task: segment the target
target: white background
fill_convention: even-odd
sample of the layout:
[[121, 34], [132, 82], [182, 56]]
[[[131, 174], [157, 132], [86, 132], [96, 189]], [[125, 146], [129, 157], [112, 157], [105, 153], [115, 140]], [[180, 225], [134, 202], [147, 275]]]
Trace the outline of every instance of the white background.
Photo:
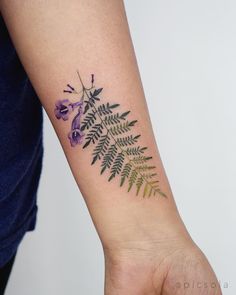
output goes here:
[[[225, 295], [236, 295], [235, 265], [236, 261], [235, 215], [236, 181], [236, 91], [235, 87], [236, 67], [236, 20], [236, 0], [150, 0], [146, 1], [128, 0], [126, 4], [130, 26], [152, 120], [163, 162], [181, 214], [192, 236], [208, 257], [222, 284], [229, 283], [228, 289], [222, 288]], [[37, 229], [34, 233], [28, 234], [21, 245], [6, 295], [63, 295], [67, 294], [102, 295], [104, 274], [103, 255], [101, 246], [80, 193], [77, 188], [57, 139], [48, 120], [45, 115], [45, 151], [44, 166], [39, 193], [39, 211]]]

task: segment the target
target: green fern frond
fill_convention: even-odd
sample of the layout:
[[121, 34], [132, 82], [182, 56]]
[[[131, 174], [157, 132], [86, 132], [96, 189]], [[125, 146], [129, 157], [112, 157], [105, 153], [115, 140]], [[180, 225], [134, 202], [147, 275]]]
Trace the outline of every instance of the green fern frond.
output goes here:
[[90, 97], [91, 97], [96, 100], [100, 100], [100, 98], [98, 98], [98, 95], [102, 92], [103, 88], [98, 88], [100, 89], [95, 89], [93, 93], [90, 91]]
[[137, 191], [136, 189], [136, 195], [138, 195], [141, 188], [143, 184], [144, 180], [142, 176], [138, 178], [136, 183], [136, 187]]
[[147, 148], [148, 147], [143, 147], [137, 146], [139, 147], [131, 147], [126, 149], [126, 154], [129, 155], [139, 155], [144, 153], [144, 152]]
[[149, 184], [151, 183], [146, 182], [143, 192], [143, 197], [145, 198], [148, 193], [148, 189], [149, 190], [149, 194], [152, 189], [151, 185]]
[[108, 146], [109, 146], [110, 138], [107, 133], [106, 135], [102, 135], [98, 143], [94, 149], [93, 154], [93, 159], [91, 165], [93, 165], [98, 159], [100, 160], [101, 158], [107, 150]]
[[108, 103], [100, 105], [97, 108], [97, 110], [100, 116], [107, 115], [111, 114], [113, 111], [113, 109], [119, 106], [119, 104], [115, 104], [111, 105]]
[[102, 88], [98, 89], [95, 89], [93, 93], [90, 90], [89, 95], [86, 91], [87, 98], [88, 99], [84, 100], [84, 110], [83, 114], [85, 114], [89, 111], [88, 110], [95, 107], [96, 101], [99, 101], [100, 99], [100, 98], [96, 96], [102, 91]]
[[156, 174], [158, 173], [143, 173], [143, 174], [145, 178], [146, 179], [150, 179], [158, 175]]
[[95, 123], [96, 119], [96, 113], [93, 109], [91, 113], [90, 111], [83, 120], [81, 124], [81, 131], [85, 131], [83, 130], [88, 129]]
[[94, 143], [99, 139], [103, 131], [104, 126], [100, 123], [99, 124], [95, 124], [92, 128], [88, 134], [85, 138], [87, 140], [83, 147], [84, 148], [86, 148], [91, 142]]
[[140, 156], [136, 156], [131, 159], [131, 163], [132, 162], [137, 165], [142, 164], [143, 164], [149, 160], [153, 158], [152, 157], [148, 157], [143, 155], [138, 155]]
[[141, 165], [140, 166], [136, 166], [136, 170], [140, 172], [154, 169], [157, 167], [155, 166]]
[[135, 144], [137, 142], [139, 137], [140, 137], [140, 135], [132, 136], [134, 135], [130, 135], [122, 138], [118, 138], [116, 139], [118, 144], [120, 145], [118, 146], [124, 147], [126, 146]]
[[123, 153], [124, 152], [119, 152], [115, 160], [111, 169], [111, 174], [108, 180], [109, 181], [111, 181], [115, 176], [121, 172], [124, 161], [124, 157], [125, 157]]
[[134, 171], [133, 169], [129, 178], [129, 182], [128, 193], [130, 191], [134, 184], [137, 178], [138, 174], [138, 173], [134, 168]]
[[120, 119], [119, 115], [120, 117], [119, 113], [115, 113], [117, 114], [113, 114], [106, 116], [105, 115], [104, 121], [106, 125], [110, 125], [120, 123]]
[[167, 197], [159, 188], [159, 181], [156, 179], [157, 173], [151, 171], [157, 167], [148, 163], [153, 157], [144, 155], [147, 147], [142, 147], [138, 145], [140, 134], [135, 136], [129, 133], [134, 125], [136, 124], [137, 120], [127, 120], [130, 110], [122, 113], [116, 110], [120, 104], [100, 103], [101, 98], [99, 96], [103, 90], [102, 88], [94, 89], [94, 77], [92, 74], [91, 88], [85, 88], [78, 72], [77, 72], [83, 87], [83, 92], [82, 96], [84, 104], [84, 116], [80, 127], [81, 131], [86, 131], [84, 148], [88, 147], [92, 142], [95, 145], [92, 153], [92, 165], [100, 159], [101, 168], [100, 173], [103, 174], [107, 169], [109, 172], [108, 181], [119, 177], [121, 187], [127, 181], [128, 191], [134, 186], [136, 189], [136, 196], [142, 191], [143, 198], [158, 194]]
[[117, 124], [121, 122], [121, 120], [125, 120], [126, 116], [130, 113], [128, 112], [126, 112], [121, 114], [119, 113], [108, 115], [106, 115], [104, 119], [104, 123], [107, 125], [112, 125]]
[[137, 121], [138, 120], [135, 120], [130, 122], [128, 121], [127, 121], [123, 123], [118, 124], [110, 128], [109, 131], [113, 136], [116, 136], [127, 132], [130, 131], [132, 126], [134, 126]]
[[158, 194], [157, 193], [166, 198], [167, 198], [167, 195], [164, 193], [158, 188], [159, 189], [155, 189], [154, 191], [154, 195]]
[[126, 163], [122, 171], [121, 176], [120, 186], [122, 186], [127, 178], [129, 177], [132, 167], [132, 164], [128, 162], [129, 163]]
[[83, 114], [85, 114], [89, 111], [88, 110], [94, 107], [94, 103], [89, 99], [88, 100], [84, 100], [84, 105], [85, 103], [84, 110]]
[[153, 186], [154, 187], [158, 186], [159, 181], [157, 180], [153, 180], [155, 181], [149, 181], [149, 184]]
[[117, 153], [117, 149], [116, 144], [112, 144], [109, 148], [105, 155], [104, 155], [101, 166], [102, 168], [100, 173], [102, 174], [105, 170], [110, 168], [115, 158]]

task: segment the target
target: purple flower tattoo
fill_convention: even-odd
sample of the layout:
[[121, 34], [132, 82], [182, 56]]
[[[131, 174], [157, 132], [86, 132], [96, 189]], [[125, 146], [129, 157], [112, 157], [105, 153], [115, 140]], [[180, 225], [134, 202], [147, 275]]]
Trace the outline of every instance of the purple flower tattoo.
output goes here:
[[56, 102], [54, 112], [57, 119], [61, 119], [61, 118], [65, 121], [69, 119], [69, 116], [72, 111], [77, 107], [82, 105], [84, 103], [79, 101], [80, 102], [72, 103], [67, 99], [63, 99], [65, 100], [59, 100]]
[[73, 107], [69, 100], [67, 99], [63, 99], [65, 100], [59, 100], [56, 102], [54, 112], [57, 119], [63, 119], [65, 121], [69, 119], [69, 114], [73, 111]]
[[[54, 112], [57, 119], [61, 119], [65, 121], [69, 119], [70, 114], [77, 108], [78, 108], [78, 112], [76, 116], [73, 118], [71, 126], [71, 130], [68, 135], [68, 137], [70, 141], [72, 147], [76, 146], [77, 144], [81, 144], [83, 139], [84, 134], [80, 128], [81, 124], [81, 119], [83, 112], [83, 95], [78, 102], [73, 103], [68, 99], [59, 100], [55, 103], [55, 107]], [[71, 85], [67, 84], [67, 89], [62, 92], [64, 92], [78, 94], [76, 91]]]
[[76, 146], [77, 144], [81, 144], [83, 141], [84, 134], [81, 130], [81, 118], [83, 111], [83, 104], [82, 102], [79, 108], [78, 113], [74, 118], [72, 122], [71, 130], [68, 135], [68, 137], [70, 141], [72, 147]]

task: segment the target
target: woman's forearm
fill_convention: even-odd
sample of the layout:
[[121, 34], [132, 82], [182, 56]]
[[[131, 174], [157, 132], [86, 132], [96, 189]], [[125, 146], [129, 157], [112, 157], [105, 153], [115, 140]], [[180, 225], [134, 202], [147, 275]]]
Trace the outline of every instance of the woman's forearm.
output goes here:
[[[82, 192], [101, 238], [105, 244], [122, 236], [125, 240], [132, 239], [130, 235], [130, 228], [135, 227], [141, 228], [153, 226], [153, 222], [162, 229], [165, 223], [176, 222], [170, 219], [176, 209], [155, 141], [136, 61], [122, 1], [107, 1], [71, 1], [67, 4], [63, 1], [38, 2], [24, 1], [20, 4], [15, 1], [3, 1], [2, 9], [20, 56], [38, 94], [56, 130], [73, 172], [75, 178]], [[73, 129], [71, 123], [78, 111], [79, 107], [75, 107], [66, 120], [56, 118], [54, 112], [56, 102], [66, 99], [73, 104], [83, 99], [83, 113], [81, 117], [82, 137], [79, 143], [72, 146], [67, 134]], [[104, 89], [97, 95], [101, 101], [95, 100], [95, 104], [86, 111], [85, 108], [91, 92], [100, 88]], [[102, 130], [98, 130], [99, 138], [95, 138], [87, 147], [83, 148], [92, 129], [93, 131], [100, 122]], [[97, 111], [102, 104], [106, 105], [115, 106], [109, 109], [107, 114]], [[125, 116], [108, 122], [109, 116], [117, 114]], [[101, 152], [97, 151], [97, 159], [91, 164], [100, 144]], [[83, 87], [88, 88], [95, 86], [91, 91], [86, 90], [82, 93]], [[132, 126], [127, 126], [120, 130], [121, 124], [128, 124]], [[120, 186], [122, 175], [125, 179], [124, 184]], [[118, 163], [118, 167], [113, 168], [118, 156]], [[93, 122], [91, 116], [96, 112]], [[112, 157], [109, 161], [109, 150]], [[104, 163], [108, 157], [109, 163]], [[74, 89], [68, 88], [67, 83]], [[138, 189], [140, 193], [136, 196]], [[60, 111], [60, 104], [57, 108]]]
[[[190, 271], [184, 272], [190, 265], [188, 261], [183, 265], [178, 265], [187, 257], [191, 256], [195, 262], [201, 254], [194, 255], [190, 250], [183, 251], [182, 258], [172, 256], [186, 248], [195, 248], [179, 216], [161, 160], [155, 140], [126, 19], [123, 2], [119, 0], [110, 1], [106, 0], [35, 1], [25, 0], [1, 0], [1, 10], [21, 60], [40, 99], [57, 133], [76, 181], [83, 195], [105, 250], [107, 270], [117, 266], [117, 260], [122, 261], [126, 256], [126, 267], [124, 272], [121, 265], [118, 276], [114, 274], [115, 279], [111, 279], [113, 271], [107, 271], [107, 294], [157, 294], [152, 289], [161, 290], [165, 275], [175, 260], [178, 267], [177, 272], [182, 278], [197, 277]], [[199, 270], [203, 275], [206, 268], [206, 281], [216, 278], [206, 261], [202, 259]], [[118, 283], [125, 293], [115, 291], [113, 284]], [[160, 265], [169, 258], [169, 262], [161, 270]], [[130, 273], [137, 275], [133, 282]], [[128, 279], [123, 280], [123, 273], [127, 274]], [[140, 293], [143, 289], [151, 291], [148, 293]], [[171, 287], [171, 292], [166, 294], [176, 294]], [[145, 256], [145, 264], [142, 260], [141, 256]], [[117, 278], [122, 271], [122, 278]], [[171, 277], [170, 282], [176, 281]], [[155, 283], [150, 281], [151, 276]], [[127, 272], [127, 268], [133, 270]]]

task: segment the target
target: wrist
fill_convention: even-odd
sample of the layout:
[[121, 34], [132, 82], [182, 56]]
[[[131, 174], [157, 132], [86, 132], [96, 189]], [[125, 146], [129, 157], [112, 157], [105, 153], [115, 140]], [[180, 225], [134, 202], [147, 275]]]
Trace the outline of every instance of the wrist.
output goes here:
[[180, 247], [178, 248], [185, 247], [186, 244], [191, 244], [193, 243], [183, 223], [175, 206], [163, 203], [165, 200], [152, 204], [144, 201], [140, 207], [136, 205], [132, 208], [126, 208], [129, 213], [120, 210], [118, 216], [114, 213], [112, 220], [106, 228], [106, 230], [103, 229], [101, 236], [101, 240], [104, 250], [105, 256], [113, 256], [126, 255], [126, 253], [133, 253], [134, 255], [138, 252], [149, 253], [157, 253], [158, 250]]
[[[112, 234], [112, 239], [106, 240], [103, 244], [105, 259], [106, 281], [106, 290], [130, 290], [126, 294], [141, 294], [142, 286], [149, 282], [157, 291], [162, 284], [162, 281], [166, 276], [172, 264], [176, 257], [180, 257], [180, 260], [187, 256], [195, 256], [199, 251], [191, 239], [176, 210], [168, 216], [164, 216], [161, 218], [151, 219], [144, 222], [142, 216], [131, 226], [126, 226], [123, 230], [120, 227], [120, 231], [116, 236]], [[108, 291], [105, 294], [114, 294]]]

